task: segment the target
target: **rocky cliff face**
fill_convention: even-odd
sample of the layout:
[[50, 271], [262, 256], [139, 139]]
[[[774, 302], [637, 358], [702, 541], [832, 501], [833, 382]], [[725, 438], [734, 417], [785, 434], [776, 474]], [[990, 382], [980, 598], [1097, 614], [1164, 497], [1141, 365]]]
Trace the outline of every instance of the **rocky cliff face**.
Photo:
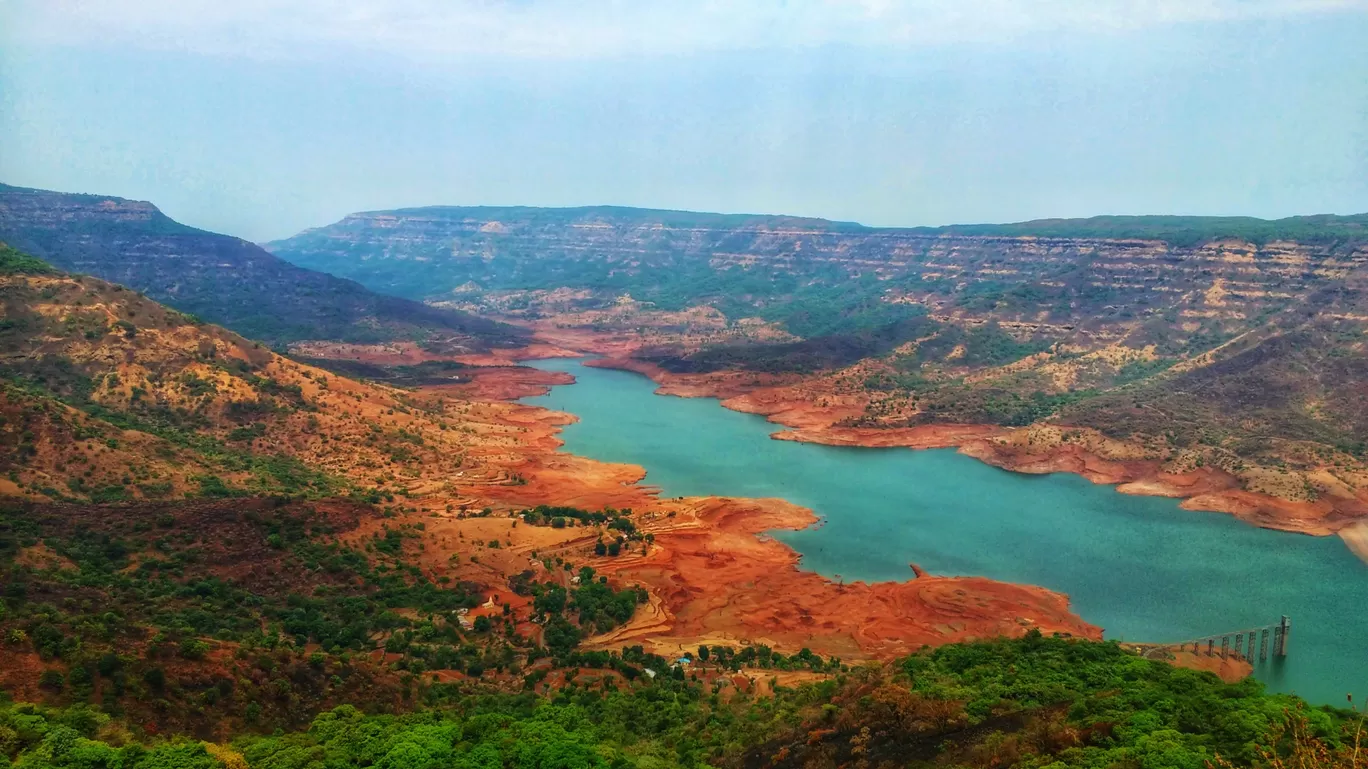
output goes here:
[[1257, 243], [1230, 236], [1181, 247], [1159, 239], [960, 234], [952, 229], [872, 229], [849, 224], [778, 217], [743, 217], [605, 208], [567, 209], [426, 208], [360, 214], [267, 246], [288, 261], [355, 279], [372, 288], [420, 298], [437, 298], [471, 281], [495, 289], [578, 287], [630, 290], [659, 271], [700, 270], [724, 273], [739, 284], [746, 277], [790, 276], [798, 281], [829, 282], [859, 277], [878, 278], [892, 301], [902, 297], [971, 313], [989, 311], [998, 319], [1094, 323], [1100, 318], [1133, 318], [1174, 307], [1189, 318], [1248, 318], [1303, 298], [1316, 289], [1347, 284], [1368, 273], [1368, 229], [1358, 224], [1306, 243], [1277, 240]]
[[433, 340], [461, 348], [481, 348], [518, 341], [519, 335], [507, 327], [448, 310], [442, 310], [373, 292], [354, 282], [293, 265], [244, 240], [191, 228], [170, 219], [149, 203], [101, 196], [65, 194], [0, 185], [0, 239], [69, 271], [86, 273], [131, 287], [184, 311], [226, 326], [250, 337], [279, 344], [312, 339], [379, 341], [394, 339]]

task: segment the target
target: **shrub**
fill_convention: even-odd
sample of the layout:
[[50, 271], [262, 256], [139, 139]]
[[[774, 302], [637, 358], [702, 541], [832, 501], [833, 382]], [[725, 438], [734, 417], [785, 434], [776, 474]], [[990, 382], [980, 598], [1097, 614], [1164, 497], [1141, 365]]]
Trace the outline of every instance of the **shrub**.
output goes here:
[[41, 688], [55, 692], [60, 692], [64, 688], [65, 682], [64, 676], [59, 672], [55, 670], [46, 670], [39, 676], [39, 684]]

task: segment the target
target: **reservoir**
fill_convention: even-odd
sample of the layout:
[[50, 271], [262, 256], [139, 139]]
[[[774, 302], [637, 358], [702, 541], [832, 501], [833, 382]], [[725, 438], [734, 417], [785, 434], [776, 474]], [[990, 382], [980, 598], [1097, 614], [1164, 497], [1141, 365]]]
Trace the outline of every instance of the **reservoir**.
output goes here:
[[1368, 569], [1337, 537], [1315, 537], [1262, 530], [1225, 515], [1182, 510], [1173, 499], [1128, 496], [1069, 474], [1038, 476], [1010, 473], [948, 450], [830, 447], [770, 439], [781, 428], [760, 417], [722, 409], [717, 400], [656, 396], [652, 381], [632, 373], [586, 367], [576, 360], [535, 361], [536, 368], [571, 373], [578, 382], [524, 402], [577, 415], [579, 421], [564, 428], [565, 451], [594, 459], [641, 465], [664, 496], [780, 497], [814, 510], [824, 523], [803, 531], [773, 533], [801, 554], [801, 566], [828, 577], [871, 582], [912, 579], [909, 561], [935, 574], [984, 576], [997, 580], [1038, 585], [1069, 594], [1075, 612], [1116, 640], [1170, 642], [1274, 623], [1284, 613], [1293, 619], [1288, 658], [1256, 663], [1255, 674], [1273, 690], [1296, 692], [1314, 703], [1343, 705], [1349, 691], [1361, 702], [1368, 689]]

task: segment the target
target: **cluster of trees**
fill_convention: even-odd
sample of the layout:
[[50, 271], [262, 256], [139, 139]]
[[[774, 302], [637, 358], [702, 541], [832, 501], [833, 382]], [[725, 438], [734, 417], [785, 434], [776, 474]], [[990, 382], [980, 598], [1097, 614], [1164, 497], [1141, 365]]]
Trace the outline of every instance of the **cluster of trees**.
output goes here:
[[534, 596], [533, 607], [545, 625], [544, 640], [546, 645], [554, 654], [563, 655], [575, 647], [584, 635], [605, 632], [630, 620], [634, 614], [637, 606], [647, 600], [648, 594], [643, 587], [629, 586], [616, 591], [608, 584], [606, 577], [597, 577], [592, 567], [582, 567], [578, 574], [578, 584], [569, 589], [555, 583], [522, 581], [514, 588]]
[[541, 505], [536, 507], [519, 511], [518, 515], [529, 525], [548, 526], [563, 528], [568, 521], [576, 521], [581, 525], [601, 525], [606, 524], [611, 528], [630, 533], [636, 529], [630, 518], [633, 512], [629, 507], [619, 510], [611, 507], [596, 511], [566, 506], [553, 506]]
[[591, 511], [574, 507], [541, 505], [535, 508], [522, 510], [518, 514], [524, 522], [532, 525], [562, 528], [575, 522], [582, 526], [606, 526], [611, 536], [608, 540], [600, 539], [595, 543], [594, 552], [600, 556], [618, 556], [628, 542], [654, 539], [651, 535], [642, 534], [631, 519], [632, 511], [629, 507], [620, 510], [609, 507], [599, 511]]
[[[991, 367], [1004, 365], [1049, 348], [1053, 342], [1043, 339], [1020, 341], [1002, 329], [997, 322], [991, 321], [967, 330], [955, 325], [943, 324], [934, 336], [919, 342], [916, 348], [905, 365], [916, 368], [926, 363], [947, 363], [975, 367]], [[951, 354], [958, 351], [958, 358], [950, 359]]]
[[929, 421], [972, 423], [986, 423], [1010, 426], [1025, 426], [1054, 415], [1064, 408], [1098, 395], [1098, 390], [1086, 389], [1053, 394], [1037, 390], [1023, 393], [997, 387], [975, 388], [957, 384], [950, 384], [922, 394], [919, 403], [921, 410], [920, 420]]
[[57, 271], [45, 262], [20, 251], [0, 242], [0, 274], [9, 275], [19, 274], [38, 275], [52, 274]]
[[753, 667], [785, 671], [806, 669], [816, 672], [836, 672], [845, 668], [839, 657], [825, 659], [806, 648], [787, 656], [764, 644], [756, 644], [738, 649], [728, 646], [700, 646], [692, 659], [704, 663], [710, 663], [735, 672], [744, 667]]

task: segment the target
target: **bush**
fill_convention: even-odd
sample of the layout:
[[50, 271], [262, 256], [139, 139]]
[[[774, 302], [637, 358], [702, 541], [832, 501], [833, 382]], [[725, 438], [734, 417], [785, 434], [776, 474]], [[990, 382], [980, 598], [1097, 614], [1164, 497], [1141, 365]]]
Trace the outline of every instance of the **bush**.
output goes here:
[[55, 670], [46, 670], [39, 676], [39, 686], [44, 689], [54, 692], [61, 692], [65, 685], [65, 680], [63, 675], [59, 672]]
[[180, 643], [179, 652], [182, 657], [189, 660], [200, 660], [205, 657], [210, 648], [209, 644], [196, 638], [186, 638]]
[[166, 675], [164, 670], [159, 667], [151, 667], [144, 672], [142, 677], [145, 683], [156, 692], [160, 692], [165, 689], [166, 681]]

